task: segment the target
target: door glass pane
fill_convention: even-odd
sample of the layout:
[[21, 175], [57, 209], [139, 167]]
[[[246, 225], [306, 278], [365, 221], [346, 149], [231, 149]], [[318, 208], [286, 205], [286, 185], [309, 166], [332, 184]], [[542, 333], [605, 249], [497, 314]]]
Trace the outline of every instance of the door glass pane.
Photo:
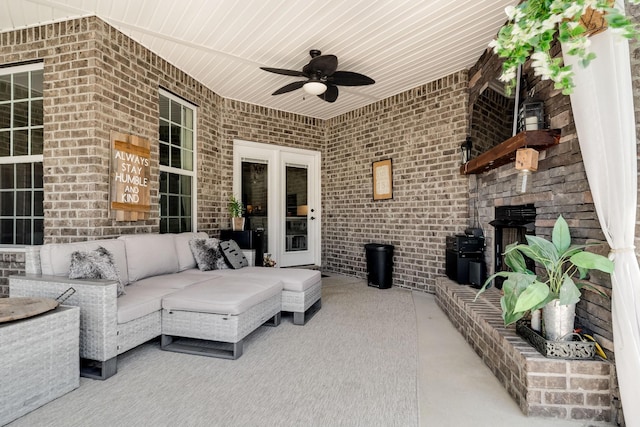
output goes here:
[[267, 210], [268, 192], [268, 164], [249, 161], [242, 161], [242, 201], [246, 208], [245, 213], [246, 217], [245, 228], [252, 230], [263, 230], [263, 253], [268, 253], [268, 214]]
[[308, 177], [307, 168], [303, 166], [286, 165], [286, 210], [285, 247], [287, 252], [307, 250], [308, 238], [307, 230], [308, 220], [308, 198], [307, 189]]

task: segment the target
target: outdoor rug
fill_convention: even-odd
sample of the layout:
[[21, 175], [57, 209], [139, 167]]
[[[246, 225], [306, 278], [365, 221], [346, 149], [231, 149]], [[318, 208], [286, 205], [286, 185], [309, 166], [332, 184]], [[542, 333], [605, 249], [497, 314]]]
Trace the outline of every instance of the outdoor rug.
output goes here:
[[284, 316], [279, 327], [261, 327], [245, 340], [244, 354], [236, 361], [162, 351], [157, 340], [138, 347], [118, 357], [118, 374], [105, 381], [82, 378], [79, 388], [13, 422], [8, 426], [83, 426], [386, 426], [418, 426], [416, 369], [417, 351], [416, 319], [411, 292], [397, 288], [379, 289], [368, 287], [363, 280], [338, 276], [323, 278], [322, 309], [304, 326], [293, 325], [290, 317]]

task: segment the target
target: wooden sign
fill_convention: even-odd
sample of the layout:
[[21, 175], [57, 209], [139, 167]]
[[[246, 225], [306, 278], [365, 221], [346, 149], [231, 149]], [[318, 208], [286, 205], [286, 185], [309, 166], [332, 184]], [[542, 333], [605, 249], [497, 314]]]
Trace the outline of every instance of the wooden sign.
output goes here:
[[116, 214], [116, 221], [135, 221], [149, 218], [150, 206], [150, 142], [145, 139], [131, 135], [112, 132], [111, 137], [110, 207]]

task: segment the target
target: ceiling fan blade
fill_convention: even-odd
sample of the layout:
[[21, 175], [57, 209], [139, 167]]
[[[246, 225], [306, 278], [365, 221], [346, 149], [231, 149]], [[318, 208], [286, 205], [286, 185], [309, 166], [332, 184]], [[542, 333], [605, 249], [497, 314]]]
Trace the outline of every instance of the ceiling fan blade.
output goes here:
[[294, 70], [283, 69], [277, 68], [263, 67], [259, 67], [263, 70], [274, 73], [284, 75], [290, 76], [303, 77], [305, 76], [302, 72]]
[[297, 89], [302, 88], [306, 81], [297, 81], [292, 83], [291, 83], [284, 86], [272, 93], [272, 95], [277, 95], [285, 93], [290, 92]]
[[317, 96], [325, 101], [332, 103], [335, 102], [338, 96], [339, 92], [338, 88], [334, 85], [330, 84], [327, 84], [327, 89], [323, 94], [317, 95]]
[[334, 55], [321, 55], [311, 59], [311, 60], [308, 64], [304, 66], [303, 71], [306, 75], [318, 74], [319, 72], [323, 76], [329, 76], [333, 74], [336, 70], [338, 65], [338, 58]]
[[332, 83], [336, 85], [349, 86], [358, 86], [374, 84], [376, 82], [367, 76], [358, 73], [346, 71], [336, 71], [327, 79]]

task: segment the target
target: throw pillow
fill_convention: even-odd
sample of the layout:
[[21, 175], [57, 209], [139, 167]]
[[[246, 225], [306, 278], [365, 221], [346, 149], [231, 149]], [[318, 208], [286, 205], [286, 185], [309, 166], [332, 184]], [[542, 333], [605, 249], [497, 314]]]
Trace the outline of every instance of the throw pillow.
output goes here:
[[125, 295], [124, 284], [120, 279], [117, 268], [114, 263], [113, 254], [101, 246], [96, 249], [88, 252], [82, 251], [76, 251], [71, 254], [71, 260], [68, 277], [71, 279], [104, 279], [117, 281], [117, 296]]
[[219, 240], [215, 238], [194, 238], [189, 241], [189, 246], [196, 261], [198, 268], [202, 271], [207, 271], [228, 268], [219, 247]]
[[229, 240], [220, 243], [220, 248], [227, 262], [231, 267], [235, 269], [239, 269], [248, 266], [248, 261], [239, 247], [237, 243], [233, 240]]

